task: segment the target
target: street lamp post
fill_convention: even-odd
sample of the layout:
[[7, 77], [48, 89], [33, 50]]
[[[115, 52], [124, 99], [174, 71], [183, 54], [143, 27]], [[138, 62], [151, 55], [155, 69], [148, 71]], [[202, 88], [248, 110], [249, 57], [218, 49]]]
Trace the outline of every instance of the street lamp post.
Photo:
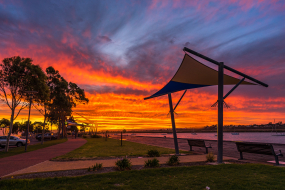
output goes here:
[[25, 152], [27, 151], [28, 137], [29, 132], [30, 118], [30, 114], [32, 101], [33, 95], [33, 94], [38, 92], [34, 91], [26, 91], [26, 92], [29, 96], [30, 103], [29, 104], [29, 112], [28, 119], [28, 123], [26, 131], [26, 139], [25, 148]]

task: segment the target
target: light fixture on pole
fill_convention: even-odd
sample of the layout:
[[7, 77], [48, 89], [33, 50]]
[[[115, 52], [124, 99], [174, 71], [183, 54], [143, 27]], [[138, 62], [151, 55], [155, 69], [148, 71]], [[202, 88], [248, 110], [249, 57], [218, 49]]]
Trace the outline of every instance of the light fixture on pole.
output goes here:
[[30, 102], [29, 105], [29, 109], [28, 122], [26, 132], [26, 139], [25, 148], [25, 152], [27, 151], [28, 137], [29, 131], [30, 117], [30, 113], [31, 107], [33, 96], [33, 95], [38, 92], [35, 91], [26, 91], [26, 92], [29, 97]]

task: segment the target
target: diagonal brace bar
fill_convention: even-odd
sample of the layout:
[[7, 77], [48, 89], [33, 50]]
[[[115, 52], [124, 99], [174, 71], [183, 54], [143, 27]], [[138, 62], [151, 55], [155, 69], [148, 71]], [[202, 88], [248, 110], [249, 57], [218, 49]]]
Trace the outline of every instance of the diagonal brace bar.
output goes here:
[[[173, 109], [174, 112], [175, 110], [182, 99], [185, 94], [187, 90], [188, 89], [186, 89], [179, 100], [176, 105]], [[174, 113], [178, 115], [175, 111]], [[169, 116], [167, 115], [171, 112], [169, 111], [170, 112], [166, 115]]]
[[186, 89], [177, 103], [173, 110], [175, 111], [175, 110], [180, 102], [184, 96], [187, 90], [188, 89]]
[[[223, 98], [223, 100], [227, 98], [241, 83], [246, 79], [244, 78], [242, 79], [228, 92]], [[217, 100], [211, 107], [215, 107], [218, 102]]]
[[229, 91], [223, 98], [224, 99], [226, 99], [238, 86], [246, 79], [244, 78], [242, 79]]

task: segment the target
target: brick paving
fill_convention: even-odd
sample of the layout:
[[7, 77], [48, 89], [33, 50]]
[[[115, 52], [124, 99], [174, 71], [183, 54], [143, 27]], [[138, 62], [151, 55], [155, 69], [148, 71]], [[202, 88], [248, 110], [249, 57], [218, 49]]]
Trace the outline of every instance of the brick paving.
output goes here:
[[66, 142], [48, 147], [29, 152], [20, 154], [13, 156], [2, 158], [0, 160], [0, 177], [19, 170], [35, 165], [48, 160], [55, 157], [63, 155], [80, 147], [86, 143], [87, 141], [84, 139], [78, 138], [76, 139], [69, 139]]

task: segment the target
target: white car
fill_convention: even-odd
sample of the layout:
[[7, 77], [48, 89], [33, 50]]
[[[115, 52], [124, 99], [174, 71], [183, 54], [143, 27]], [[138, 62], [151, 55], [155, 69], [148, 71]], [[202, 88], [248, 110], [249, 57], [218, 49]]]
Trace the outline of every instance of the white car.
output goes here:
[[[10, 146], [15, 146], [20, 147], [26, 144], [26, 140], [24, 139], [22, 139], [16, 136], [10, 136], [9, 145]], [[4, 148], [6, 144], [7, 138], [7, 136], [0, 136], [0, 147]], [[27, 143], [28, 143], [29, 145], [30, 141], [29, 139]]]

